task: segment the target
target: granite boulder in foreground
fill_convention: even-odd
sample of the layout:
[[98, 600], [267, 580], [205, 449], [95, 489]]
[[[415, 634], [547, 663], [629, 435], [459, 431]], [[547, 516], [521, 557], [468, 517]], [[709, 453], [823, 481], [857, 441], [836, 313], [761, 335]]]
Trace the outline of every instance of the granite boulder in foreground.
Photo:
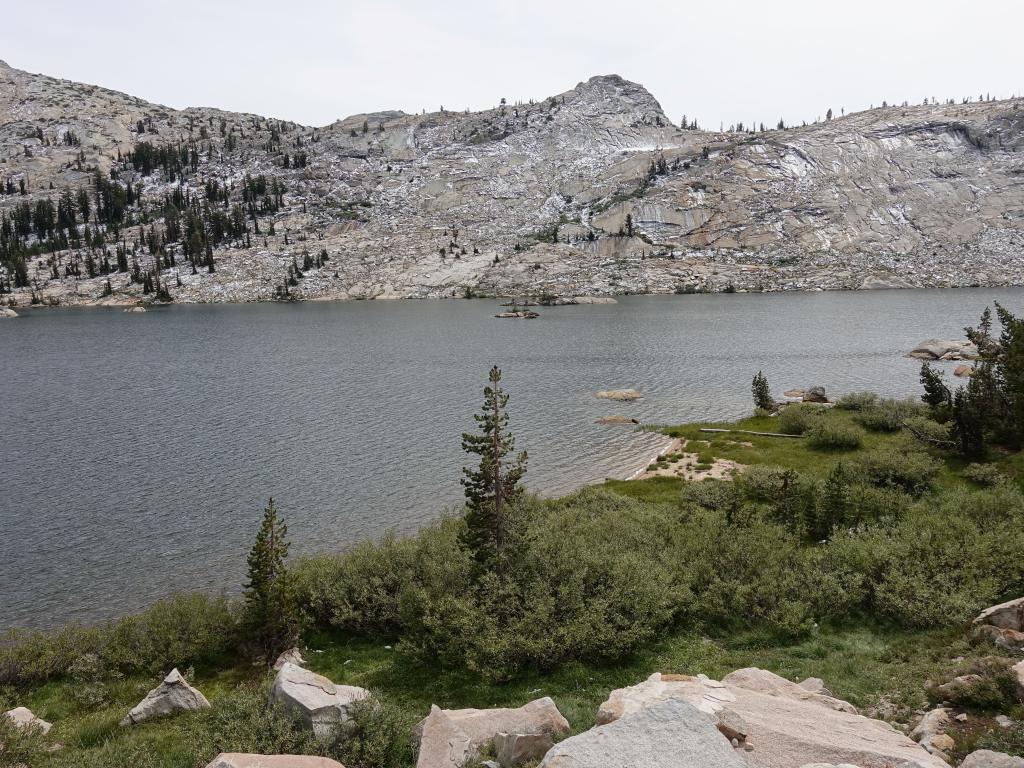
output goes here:
[[545, 758], [541, 768], [655, 768], [746, 765], [755, 768], [799, 768], [809, 764], [854, 765], [860, 768], [891, 768], [908, 764], [926, 768], [947, 768], [947, 764], [886, 723], [861, 716], [851, 704], [830, 695], [819, 680], [809, 680], [799, 685], [763, 669], [741, 669], [716, 682], [704, 676], [666, 675], [656, 674], [638, 685], [614, 691], [598, 712], [598, 726], [555, 746]]
[[149, 719], [172, 714], [176, 712], [209, 708], [210, 704], [200, 691], [190, 686], [175, 667], [158, 687], [150, 691], [144, 699], [130, 711], [120, 723], [121, 726], [135, 725]]
[[539, 759], [551, 748], [554, 738], [568, 733], [569, 724], [549, 697], [544, 697], [517, 708], [443, 710], [433, 705], [430, 713], [418, 726], [420, 741], [417, 768], [461, 768], [476, 759], [480, 751], [487, 745], [494, 745], [499, 756], [510, 764]]
[[357, 702], [370, 696], [370, 692], [361, 687], [335, 684], [327, 678], [304, 669], [290, 662], [285, 662], [275, 678], [270, 695], [270, 706], [278, 706], [298, 716], [317, 738], [330, 738], [338, 727], [350, 719], [350, 707]]
[[206, 768], [345, 768], [342, 764], [329, 758], [303, 755], [268, 755], [233, 753], [222, 753], [206, 766]]

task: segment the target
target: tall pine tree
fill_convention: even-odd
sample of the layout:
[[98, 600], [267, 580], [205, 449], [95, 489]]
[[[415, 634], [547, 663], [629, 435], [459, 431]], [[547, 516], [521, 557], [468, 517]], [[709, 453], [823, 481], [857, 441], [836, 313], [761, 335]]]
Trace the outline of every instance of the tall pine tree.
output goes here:
[[289, 577], [285, 562], [288, 552], [287, 527], [271, 497], [264, 513], [262, 524], [248, 557], [248, 581], [245, 586], [246, 623], [253, 643], [264, 658], [272, 662], [279, 653], [293, 645], [297, 636], [297, 621]]
[[489, 384], [484, 390], [484, 401], [481, 413], [473, 416], [480, 429], [480, 434], [464, 433], [462, 437], [462, 450], [481, 457], [476, 469], [464, 468], [462, 482], [467, 500], [466, 527], [462, 542], [481, 566], [491, 568], [497, 564], [510, 539], [510, 509], [522, 492], [519, 483], [526, 471], [527, 455], [525, 451], [510, 459], [514, 451], [514, 437], [507, 431], [508, 417], [506, 408], [509, 397], [500, 387], [501, 370], [495, 365], [489, 372]]

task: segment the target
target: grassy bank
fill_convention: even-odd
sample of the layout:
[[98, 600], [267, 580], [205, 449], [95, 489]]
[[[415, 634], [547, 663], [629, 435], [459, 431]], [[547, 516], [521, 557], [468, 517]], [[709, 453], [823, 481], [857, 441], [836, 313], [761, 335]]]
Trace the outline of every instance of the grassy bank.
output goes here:
[[[64, 750], [34, 754], [31, 766], [202, 767], [217, 751], [303, 751], [332, 753], [350, 768], [388, 768], [412, 764], [408, 733], [434, 702], [443, 707], [517, 706], [539, 696], [551, 696], [577, 732], [592, 726], [598, 706], [614, 688], [636, 683], [655, 671], [721, 676], [737, 668], [758, 665], [795, 680], [820, 676], [834, 693], [876, 716], [906, 724], [928, 703], [928, 682], [944, 682], [1000, 651], [970, 639], [968, 620], [986, 605], [1024, 594], [1024, 511], [1019, 454], [993, 453], [983, 471], [916, 440], [886, 418], [888, 409], [915, 409], [909, 405], [794, 410], [789, 416], [763, 416], [716, 427], [752, 431], [801, 430], [797, 439], [699, 431], [703, 424], [665, 428], [708, 462], [725, 458], [745, 466], [735, 481], [690, 483], [671, 477], [609, 482], [553, 501], [528, 499], [517, 509], [516, 568], [480, 588], [458, 543], [460, 519], [443, 521], [414, 537], [361, 545], [344, 556], [314, 558], [293, 565], [309, 666], [337, 682], [367, 687], [386, 705], [366, 718], [362, 736], [338, 745], [313, 744], [288, 720], [265, 709], [265, 689], [273, 675], [240, 652], [237, 606], [195, 598], [161, 606], [145, 617], [102, 630], [34, 638], [0, 650], [0, 706], [24, 705], [55, 724], [48, 741], [63, 743]], [[117, 722], [175, 664], [212, 701], [213, 709], [121, 729]], [[992, 725], [997, 712], [1024, 717], [1010, 700], [964, 702], [972, 721], [960, 736], [959, 752], [984, 744], [1016, 752], [1024, 751], [1024, 734]]]

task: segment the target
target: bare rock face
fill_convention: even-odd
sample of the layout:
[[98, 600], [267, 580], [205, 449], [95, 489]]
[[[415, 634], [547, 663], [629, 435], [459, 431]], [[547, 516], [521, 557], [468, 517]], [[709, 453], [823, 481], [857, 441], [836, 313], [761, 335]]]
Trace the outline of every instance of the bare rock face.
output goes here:
[[329, 758], [303, 755], [268, 755], [233, 753], [221, 753], [205, 767], [208, 768], [345, 768], [342, 764]]
[[275, 678], [270, 695], [270, 704], [295, 713], [318, 738], [330, 738], [335, 734], [336, 728], [350, 719], [349, 707], [356, 702], [370, 696], [369, 690], [355, 686], [337, 685], [325, 677], [301, 668], [290, 662], [285, 662]]
[[461, 768], [475, 758], [484, 746], [493, 743], [499, 752], [499, 758], [527, 760], [539, 759], [551, 744], [554, 738], [568, 732], [570, 726], [549, 697], [543, 697], [518, 708], [442, 710], [434, 705], [429, 715], [419, 725], [420, 746], [417, 768]]
[[4, 716], [10, 720], [16, 727], [23, 728], [37, 728], [44, 734], [48, 733], [52, 727], [52, 724], [37, 717], [27, 707], [18, 707], [4, 713]]
[[150, 691], [144, 699], [129, 712], [121, 722], [121, 726], [135, 725], [149, 719], [172, 714], [176, 712], [209, 708], [210, 704], [200, 691], [190, 686], [177, 669], [173, 669], [158, 687]]
[[[6, 158], [3, 175], [20, 193], [0, 195], [0, 211], [91, 186], [91, 168], [142, 191], [143, 212], [160, 231], [163, 196], [179, 186], [192, 197], [205, 200], [206, 181], [263, 177], [286, 188], [245, 237], [226, 238], [214, 248], [215, 272], [185, 268], [181, 242], [166, 244], [178, 263], [158, 265], [175, 302], [272, 301], [296, 258], [304, 274], [287, 299], [456, 297], [474, 293], [549, 296], [573, 300], [619, 294], [741, 290], [802, 290], [1024, 284], [1024, 224], [1019, 173], [1024, 155], [1024, 100], [885, 106], [806, 126], [759, 131], [710, 131], [676, 128], [647, 89], [616, 75], [597, 76], [543, 100], [467, 113], [444, 110], [416, 116], [393, 110], [353, 116], [319, 128], [212, 109], [171, 109], [104, 88], [33, 74], [0, 64], [0, 157]], [[29, 258], [28, 277], [46, 304], [116, 304], [142, 299], [142, 287], [123, 272], [89, 277], [82, 248], [57, 254], [66, 269], [54, 277], [44, 255]], [[198, 154], [175, 175], [129, 158], [143, 142], [153, 147], [197, 145]], [[23, 285], [11, 296], [18, 306], [29, 305], [33, 288]], [[147, 272], [158, 266], [153, 256], [142, 252], [139, 267]], [[235, 184], [228, 206], [243, 205], [241, 185]], [[330, 260], [303, 267], [322, 248]], [[138, 226], [125, 236], [145, 240]]]
[[1024, 768], [1024, 758], [1012, 756], [1002, 753], [986, 750], [978, 750], [969, 754], [960, 765], [960, 768]]
[[613, 692], [599, 710], [598, 722], [616, 722], [666, 702], [684, 701], [721, 735], [725, 744], [731, 739], [742, 745], [744, 758], [750, 766], [769, 768], [790, 768], [811, 763], [852, 764], [865, 768], [882, 768], [914, 761], [923, 768], [945, 768], [946, 763], [926, 751], [886, 723], [859, 715], [852, 705], [830, 695], [821, 681], [805, 681], [806, 685], [794, 683], [764, 670], [749, 668], [739, 670], [716, 682], [703, 676], [655, 675], [639, 685]]
[[539, 768], [623, 768], [627, 766], [638, 768], [744, 768], [746, 764], [740, 754], [715, 727], [706, 715], [682, 698], [654, 700], [647, 706], [629, 711], [616, 720], [596, 727], [561, 742], [550, 749]]

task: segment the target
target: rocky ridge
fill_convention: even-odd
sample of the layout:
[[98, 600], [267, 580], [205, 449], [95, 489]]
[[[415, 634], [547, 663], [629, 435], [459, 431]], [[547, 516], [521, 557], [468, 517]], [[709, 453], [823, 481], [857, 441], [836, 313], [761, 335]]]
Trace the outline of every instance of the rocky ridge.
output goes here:
[[[381, 113], [353, 116], [319, 129], [208, 108], [175, 110], [102, 88], [23, 72], [0, 64], [0, 211], [83, 188], [94, 195], [95, 171], [133, 189], [140, 200], [95, 256], [121, 243], [143, 272], [157, 266], [175, 302], [256, 301], [279, 297], [293, 265], [302, 271], [287, 295], [295, 299], [421, 298], [475, 295], [592, 296], [638, 293], [1024, 284], [1024, 99], [877, 108], [806, 126], [752, 133], [678, 129], [644, 88], [615, 75], [595, 77], [537, 103], [501, 104], [483, 112]], [[182, 242], [163, 239], [162, 202], [177, 189], [200, 208], [211, 180], [229, 189], [229, 205], [241, 204], [245, 178], [260, 175], [280, 181], [286, 189], [277, 207], [253, 215], [245, 237], [231, 237], [214, 248], [215, 272], [182, 267]], [[0, 297], [5, 304], [118, 304], [153, 298], [127, 270], [91, 277], [80, 267], [88, 249], [81, 245], [29, 256], [28, 284]], [[141, 143], [184, 149], [192, 161], [180, 175], [134, 167], [124, 159]], [[158, 247], [145, 247], [152, 230]]]

